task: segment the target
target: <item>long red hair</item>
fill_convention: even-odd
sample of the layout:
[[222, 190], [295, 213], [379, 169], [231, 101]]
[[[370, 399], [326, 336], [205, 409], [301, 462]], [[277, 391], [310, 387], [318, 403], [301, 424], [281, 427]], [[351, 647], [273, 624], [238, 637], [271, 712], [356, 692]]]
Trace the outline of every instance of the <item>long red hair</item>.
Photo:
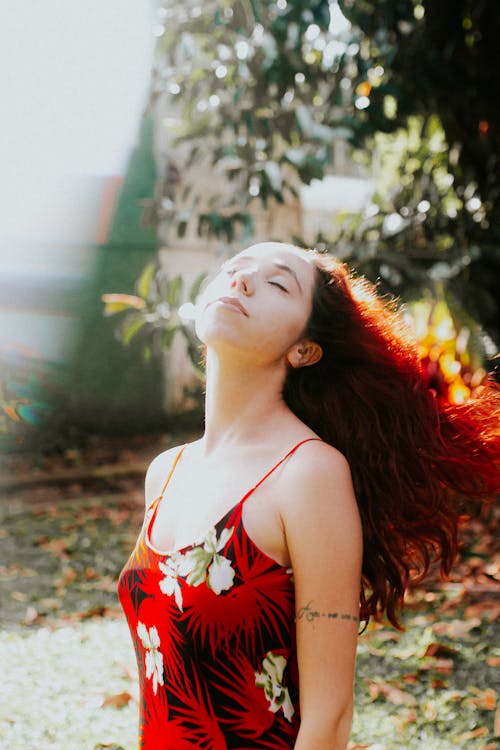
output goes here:
[[323, 439], [341, 451], [349, 462], [363, 527], [364, 547], [361, 594], [361, 614], [363, 621], [386, 614], [391, 623], [400, 628], [398, 612], [411, 576], [423, 577], [434, 559], [438, 560], [444, 575], [449, 572], [457, 551], [457, 526], [463, 500], [494, 497], [500, 489], [499, 389], [490, 379], [477, 398], [462, 404], [441, 404], [427, 385], [413, 335], [393, 302], [385, 301], [367, 279], [355, 277], [348, 267], [334, 258], [313, 253], [317, 276], [312, 308], [305, 334], [323, 347], [323, 358], [313, 366], [288, 371], [282, 397], [294, 413]]

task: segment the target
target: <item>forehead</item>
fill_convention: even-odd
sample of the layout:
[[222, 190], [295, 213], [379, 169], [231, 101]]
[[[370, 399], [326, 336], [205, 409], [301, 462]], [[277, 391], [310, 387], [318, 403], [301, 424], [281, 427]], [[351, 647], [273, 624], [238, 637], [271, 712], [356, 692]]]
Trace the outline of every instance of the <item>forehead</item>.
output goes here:
[[307, 251], [285, 243], [270, 242], [256, 244], [249, 247], [239, 253], [231, 258], [234, 260], [247, 258], [252, 259], [284, 264], [293, 269], [300, 279], [310, 283], [312, 285], [314, 277], [314, 267], [311, 261], [308, 257]]

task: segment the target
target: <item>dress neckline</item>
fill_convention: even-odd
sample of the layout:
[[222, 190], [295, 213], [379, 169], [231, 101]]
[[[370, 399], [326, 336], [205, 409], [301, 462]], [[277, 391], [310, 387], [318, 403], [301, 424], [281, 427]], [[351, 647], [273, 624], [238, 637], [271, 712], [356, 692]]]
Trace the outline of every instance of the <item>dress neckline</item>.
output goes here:
[[175, 554], [181, 554], [193, 548], [202, 545], [211, 529], [217, 529], [224, 520], [232, 515], [238, 508], [242, 504], [241, 500], [231, 508], [215, 523], [194, 541], [182, 547], [166, 550], [161, 550], [153, 545], [150, 539], [150, 531], [156, 517], [156, 513], [161, 497], [160, 495], [149, 508], [153, 510], [151, 517], [146, 524], [144, 535], [146, 545], [159, 556], [171, 556]]
[[[317, 440], [322, 441], [319, 437], [305, 438], [296, 444], [252, 487], [220, 518], [214, 523], [194, 541], [182, 547], [165, 550], [161, 550], [153, 545], [150, 538], [151, 528], [156, 518], [158, 508], [170, 481], [176, 467], [183, 454], [187, 444], [183, 445], [178, 452], [165, 482], [161, 493], [148, 508], [144, 526], [144, 538], [146, 546], [159, 556], [171, 556], [175, 554], [181, 554], [203, 543], [211, 529], [217, 529], [224, 520], [242, 508], [244, 502], [280, 465], [302, 445], [307, 442]], [[282, 565], [268, 555], [262, 550], [258, 546], [245, 531], [246, 535], [260, 552], [281, 567], [288, 567]]]

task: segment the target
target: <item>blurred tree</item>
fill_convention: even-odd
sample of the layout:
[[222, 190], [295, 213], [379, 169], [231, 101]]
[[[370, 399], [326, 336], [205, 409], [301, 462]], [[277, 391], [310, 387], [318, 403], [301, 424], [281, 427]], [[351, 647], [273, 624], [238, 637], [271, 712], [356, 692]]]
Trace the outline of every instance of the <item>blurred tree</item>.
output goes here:
[[[195, 222], [200, 233], [232, 239], [251, 236], [250, 203], [258, 197], [266, 205], [270, 197], [282, 203], [296, 195], [299, 185], [335, 172], [334, 141], [344, 139], [354, 148], [354, 157], [369, 166], [376, 157], [378, 184], [372, 204], [361, 215], [342, 218], [325, 236], [317, 237], [317, 246], [342, 256], [371, 278], [382, 280], [382, 288], [413, 300], [428, 291], [442, 290], [453, 313], [477, 320], [498, 344], [500, 337], [498, 290], [500, 263], [500, 105], [497, 95], [500, 65], [500, 5], [489, 0], [220, 0], [202, 4], [197, 0], [164, 0], [158, 11], [159, 62], [154, 72], [150, 106], [160, 103], [172, 114], [163, 121], [171, 140], [156, 194], [147, 211], [150, 223], [168, 225], [172, 234], [183, 235], [189, 222]], [[214, 190], [207, 209], [193, 166], [207, 159], [230, 190]]]
[[[152, 230], [141, 225], [142, 203], [154, 193], [157, 175], [153, 152], [153, 123], [151, 118], [143, 118], [136, 145], [131, 149], [123, 182], [105, 242], [98, 246], [97, 261], [93, 275], [82, 290], [80, 299], [73, 301], [81, 320], [74, 352], [68, 364], [68, 372], [57, 403], [52, 403], [48, 431], [56, 413], [59, 418], [52, 436], [63, 445], [78, 430], [79, 434], [132, 432], [164, 428], [164, 419], [160, 408], [163, 387], [161, 364], [156, 360], [152, 366], [142, 360], [142, 350], [134, 340], [128, 348], [123, 347], [112, 322], [102, 317], [101, 294], [115, 285], [127, 292], [133, 291], [136, 279], [147, 261], [156, 257], [158, 245], [157, 237]], [[60, 444], [52, 442], [51, 450]]]
[[[351, 241], [369, 240], [373, 251], [375, 234], [378, 240], [370, 275], [380, 275], [392, 291], [416, 297], [429, 282], [441, 285], [454, 316], [464, 319], [461, 308], [478, 320], [493, 339], [500, 344], [498, 290], [500, 274], [500, 103], [495, 93], [499, 88], [500, 50], [497, 42], [500, 29], [500, 6], [487, 0], [462, 0], [375, 2], [339, 0], [342, 10], [360, 32], [356, 74], [350, 79], [353, 95], [366, 96], [355, 127], [365, 149], [375, 148], [386, 174], [386, 190], [378, 193], [373, 204], [380, 210], [351, 233]], [[387, 185], [387, 172], [392, 168], [393, 183]], [[380, 80], [373, 80], [374, 71], [380, 72]]]

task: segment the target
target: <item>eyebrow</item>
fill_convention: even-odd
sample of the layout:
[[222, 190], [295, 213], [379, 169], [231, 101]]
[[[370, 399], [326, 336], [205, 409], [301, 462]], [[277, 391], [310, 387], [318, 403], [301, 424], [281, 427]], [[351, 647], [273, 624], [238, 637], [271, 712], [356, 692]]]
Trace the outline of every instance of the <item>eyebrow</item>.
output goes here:
[[300, 291], [302, 292], [302, 288], [296, 273], [292, 268], [285, 264], [284, 264], [277, 262], [272, 263], [278, 268], [289, 273], [294, 279]]
[[[285, 264], [278, 261], [272, 261], [273, 265], [277, 268], [286, 272], [292, 276], [296, 283], [301, 293], [303, 291], [297, 275], [295, 271], [289, 266]], [[240, 256], [239, 258], [235, 258], [233, 262], [246, 261], [251, 261], [257, 259], [253, 256]]]

